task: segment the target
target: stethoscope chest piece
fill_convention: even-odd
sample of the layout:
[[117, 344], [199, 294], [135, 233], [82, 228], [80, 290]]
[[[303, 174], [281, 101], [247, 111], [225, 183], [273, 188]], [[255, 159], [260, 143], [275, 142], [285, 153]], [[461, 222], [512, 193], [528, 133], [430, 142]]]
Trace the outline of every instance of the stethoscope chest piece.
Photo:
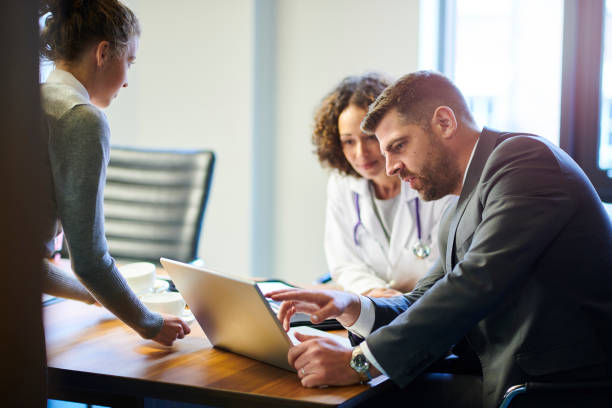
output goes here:
[[431, 250], [429, 245], [423, 243], [421, 238], [422, 236], [420, 219], [419, 208], [419, 201], [418, 196], [415, 200], [416, 221], [417, 231], [417, 235], [418, 239], [413, 248], [413, 252], [416, 257], [420, 259], [426, 259], [430, 254]]
[[430, 254], [431, 250], [429, 246], [429, 245], [424, 244], [421, 240], [418, 240], [413, 247], [413, 252], [416, 257], [420, 259], [424, 259], [428, 257]]

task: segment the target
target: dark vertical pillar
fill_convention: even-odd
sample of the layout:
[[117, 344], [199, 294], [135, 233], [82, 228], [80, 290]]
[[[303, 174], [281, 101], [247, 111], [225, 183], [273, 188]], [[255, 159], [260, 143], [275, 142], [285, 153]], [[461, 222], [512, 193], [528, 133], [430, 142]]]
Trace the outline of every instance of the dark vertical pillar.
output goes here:
[[0, 38], [2, 53], [0, 65], [0, 172], [1, 187], [0, 208], [0, 309], [2, 313], [0, 320], [0, 405], [25, 407], [46, 406], [46, 368], [41, 306], [41, 238], [36, 196], [40, 188], [37, 184], [42, 179], [39, 165], [44, 149], [41, 145], [40, 128], [41, 121], [38, 78], [38, 31], [37, 2], [30, 1], [9, 0], [0, 2], [0, 14], [3, 18], [0, 27]]
[[565, 0], [564, 18], [563, 61], [560, 136], [560, 145], [583, 169], [604, 201], [612, 201], [612, 178], [598, 166], [598, 144], [600, 132], [600, 111], [602, 75], [602, 64], [605, 5], [604, 0]]

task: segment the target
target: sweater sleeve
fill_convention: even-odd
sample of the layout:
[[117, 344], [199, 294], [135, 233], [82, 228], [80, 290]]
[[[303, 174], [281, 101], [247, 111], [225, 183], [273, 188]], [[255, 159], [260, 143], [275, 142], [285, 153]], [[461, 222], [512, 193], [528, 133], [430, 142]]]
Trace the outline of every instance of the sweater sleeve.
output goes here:
[[152, 338], [160, 331], [164, 320], [160, 315], [149, 311], [134, 294], [118, 271], [108, 251], [104, 230], [103, 194], [109, 157], [109, 129], [105, 115], [92, 105], [76, 105], [62, 116], [56, 123], [49, 141], [49, 155], [59, 216], [64, 230], [74, 272], [84, 285], [98, 301], [125, 323], [134, 329], [144, 338]]
[[86, 303], [93, 304], [96, 300], [74, 275], [69, 274], [68, 272], [45, 260], [43, 260], [44, 277], [43, 282], [43, 292], [54, 296], [76, 300]]

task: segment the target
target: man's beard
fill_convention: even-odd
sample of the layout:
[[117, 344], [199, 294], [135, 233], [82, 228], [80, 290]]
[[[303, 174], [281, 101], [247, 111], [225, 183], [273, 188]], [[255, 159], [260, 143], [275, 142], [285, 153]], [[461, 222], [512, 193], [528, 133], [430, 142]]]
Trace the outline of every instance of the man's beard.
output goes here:
[[460, 182], [461, 174], [453, 153], [433, 137], [435, 136], [429, 132], [430, 149], [427, 153], [425, 164], [418, 174], [412, 173], [406, 170], [400, 173], [400, 178], [405, 179], [411, 176], [415, 176], [420, 179], [422, 187], [417, 190], [423, 200], [428, 201], [436, 200], [441, 198], [456, 191]]

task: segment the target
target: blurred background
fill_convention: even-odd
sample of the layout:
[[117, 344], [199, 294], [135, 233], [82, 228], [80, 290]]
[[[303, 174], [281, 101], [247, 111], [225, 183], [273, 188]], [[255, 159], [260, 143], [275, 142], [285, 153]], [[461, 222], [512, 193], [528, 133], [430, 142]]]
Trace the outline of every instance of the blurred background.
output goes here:
[[[308, 283], [327, 271], [323, 248], [323, 233], [328, 172], [319, 166], [310, 140], [313, 114], [324, 95], [345, 76], [377, 70], [394, 78], [419, 69], [434, 69], [451, 76], [466, 96], [480, 126], [540, 134], [579, 157], [592, 180], [602, 180], [602, 189], [608, 188], [612, 170], [612, 68], [608, 51], [612, 38], [606, 24], [611, 21], [611, 2], [546, 0], [383, 0], [375, 2], [363, 0], [130, 0], [126, 2], [139, 17], [143, 29], [137, 61], [130, 71], [129, 86], [107, 110], [114, 145], [168, 148], [204, 148], [216, 151], [217, 161], [198, 254], [207, 265], [228, 273], [266, 277], [279, 277], [295, 283]], [[583, 24], [598, 16], [605, 12], [601, 39], [593, 46]], [[575, 131], [580, 118], [576, 106], [581, 106], [595, 117], [583, 138]], [[581, 96], [581, 80], [594, 85], [598, 97]], [[41, 81], [51, 67], [42, 64]]]

